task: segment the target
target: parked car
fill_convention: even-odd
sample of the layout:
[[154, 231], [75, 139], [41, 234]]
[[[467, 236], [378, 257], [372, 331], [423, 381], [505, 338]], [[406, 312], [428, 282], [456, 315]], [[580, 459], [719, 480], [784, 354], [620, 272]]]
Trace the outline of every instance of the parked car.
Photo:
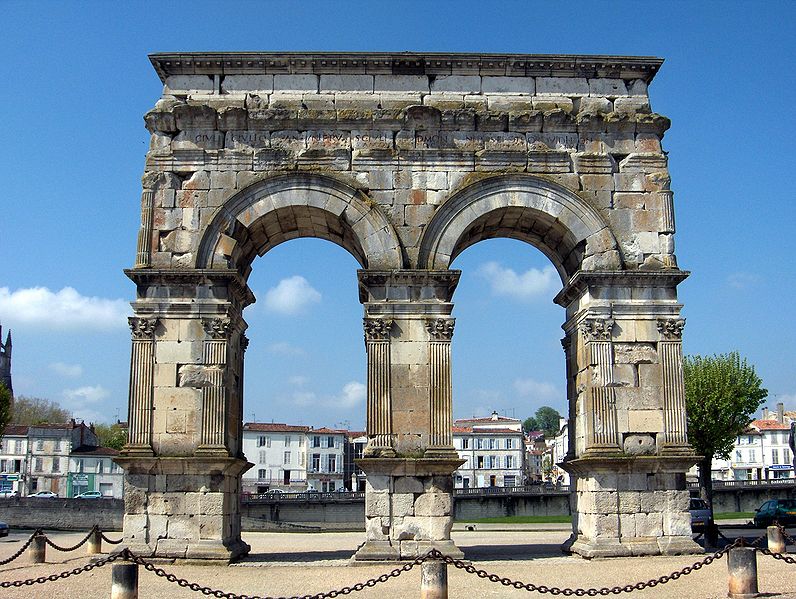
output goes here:
[[98, 491], [86, 491], [74, 497], [77, 499], [102, 499], [102, 494]]
[[264, 496], [276, 497], [280, 497], [285, 492], [281, 489], [275, 488], [267, 490]]
[[693, 532], [704, 532], [707, 526], [712, 523], [713, 519], [712, 511], [706, 501], [700, 498], [691, 498], [690, 501], [689, 509], [691, 516], [691, 527]]
[[30, 497], [37, 498], [57, 498], [58, 496], [57, 494], [51, 491], [39, 491], [35, 493], [28, 496]]
[[17, 497], [19, 496], [17, 491], [8, 489], [6, 490], [0, 490], [0, 498], [4, 498]]
[[796, 525], [796, 499], [774, 499], [766, 502], [755, 510], [754, 523], [756, 527], [762, 528], [773, 525], [774, 521], [783, 526], [789, 526]]
[[8, 524], [4, 522], [0, 521], [0, 537], [4, 537], [9, 535], [9, 530], [10, 528]]

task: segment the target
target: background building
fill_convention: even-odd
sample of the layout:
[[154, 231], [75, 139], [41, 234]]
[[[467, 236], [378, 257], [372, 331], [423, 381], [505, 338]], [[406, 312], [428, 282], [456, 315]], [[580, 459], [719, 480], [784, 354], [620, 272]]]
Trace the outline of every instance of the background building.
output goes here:
[[74, 497], [84, 492], [97, 491], [104, 497], [112, 497], [119, 498], [123, 497], [123, 470], [112, 460], [119, 452], [112, 448], [84, 445], [73, 450], [69, 457], [69, 465], [66, 482], [66, 497]]
[[308, 487], [323, 492], [337, 491], [346, 488], [343, 483], [345, 458], [346, 454], [345, 446], [348, 431], [324, 428], [310, 430], [307, 434], [308, 445], [307, 450], [308, 459], [307, 474]]
[[363, 470], [356, 465], [355, 460], [362, 457], [364, 449], [367, 444], [367, 434], [363, 431], [349, 431], [346, 436], [346, 443], [345, 452], [346, 458], [344, 472], [344, 484], [345, 488], [352, 491], [361, 492], [365, 492], [365, 474]]
[[254, 467], [244, 473], [242, 479], [242, 491], [250, 493], [264, 493], [272, 489], [298, 492], [307, 490], [307, 444], [306, 433], [311, 429], [306, 426], [300, 426], [277, 423], [245, 423], [243, 427], [243, 451], [248, 461], [254, 463]]
[[12, 341], [11, 336], [11, 331], [9, 330], [5, 343], [2, 343], [2, 327], [0, 324], [0, 382], [4, 384], [7, 389], [13, 394], [13, 390], [11, 374]]
[[520, 420], [501, 416], [494, 412], [490, 417], [455, 420], [453, 430], [453, 442], [460, 458], [466, 461], [454, 473], [454, 488], [489, 487], [512, 487], [524, 484], [525, 454], [525, 444]]

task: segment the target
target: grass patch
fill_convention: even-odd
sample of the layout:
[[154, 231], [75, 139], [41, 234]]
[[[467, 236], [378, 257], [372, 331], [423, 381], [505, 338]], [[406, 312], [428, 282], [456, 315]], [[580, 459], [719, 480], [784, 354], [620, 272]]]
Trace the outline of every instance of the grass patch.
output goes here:
[[741, 519], [746, 519], [751, 520], [754, 516], [754, 512], [720, 512], [714, 514], [714, 520]]
[[563, 515], [553, 515], [549, 516], [513, 516], [486, 518], [475, 518], [463, 520], [457, 520], [457, 522], [470, 523], [518, 524], [557, 523], [571, 523], [572, 519], [571, 516]]

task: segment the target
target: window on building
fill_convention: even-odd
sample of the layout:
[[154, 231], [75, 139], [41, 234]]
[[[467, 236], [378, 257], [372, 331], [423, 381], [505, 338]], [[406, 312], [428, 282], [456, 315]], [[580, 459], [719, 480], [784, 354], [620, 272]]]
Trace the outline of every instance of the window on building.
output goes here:
[[287, 465], [291, 463], [291, 452], [289, 451], [285, 451], [284, 454], [284, 459], [283, 463]]
[[334, 454], [329, 454], [328, 459], [328, 471], [331, 473], [337, 472], [336, 471], [337, 462], [336, 457], [338, 457]]
[[748, 436], [747, 439], [747, 444], [752, 444], [753, 442], [753, 438], [752, 436]]
[[258, 447], [270, 447], [271, 445], [271, 441], [270, 437], [265, 435], [262, 435], [258, 437]]
[[267, 462], [267, 452], [265, 451], [259, 451], [259, 458], [258, 463], [262, 464], [266, 464]]
[[742, 451], [740, 450], [736, 450], [735, 454], [737, 463], [738, 462], [742, 462], [743, 460], [742, 455]]
[[23, 444], [21, 440], [15, 440], [14, 445], [14, 453], [18, 454], [23, 453]]
[[54, 452], [61, 452], [61, 446], [62, 440], [60, 439], [56, 439], [55, 441], [55, 445]]
[[513, 457], [514, 456], [509, 455], [505, 456], [505, 468], [509, 469], [514, 467], [513, 464]]
[[483, 449], [483, 439], [479, 437], [479, 438], [476, 439], [476, 448], [479, 449]]
[[771, 453], [772, 457], [772, 464], [780, 464], [779, 459], [779, 450], [775, 448], [776, 449], [772, 449]]
[[756, 453], [755, 449], [750, 449], [749, 452], [749, 462], [752, 463], [756, 462]]
[[516, 484], [516, 477], [512, 475], [507, 475], [505, 476], [504, 477], [504, 487], [514, 487]]
[[266, 469], [258, 469], [258, 479], [262, 481], [262, 480], [266, 480], [267, 476], [266, 471]]
[[0, 471], [5, 472], [7, 472], [7, 464], [5, 459], [0, 459]]
[[43, 451], [44, 447], [44, 440], [42, 439], [37, 439], [36, 442], [36, 451]]
[[464, 436], [461, 440], [461, 445], [462, 449], [468, 449], [469, 447], [469, 438], [465, 437]]
[[316, 435], [314, 437], [313, 435], [312, 446], [314, 448], [320, 448], [321, 446], [321, 437]]
[[53, 457], [52, 462], [52, 472], [55, 473], [60, 472], [60, 458], [58, 457]]
[[331, 492], [335, 491], [336, 485], [336, 481], [329, 481], [328, 486], [328, 491]]
[[477, 456], [476, 461], [476, 466], [479, 470], [484, 468], [484, 456]]
[[298, 443], [299, 447], [303, 447], [304, 443], [304, 437], [303, 435], [299, 435], [298, 439]]
[[507, 439], [506, 440], [506, 449], [513, 449], [513, 442], [514, 440], [510, 438], [509, 438]]
[[492, 438], [489, 438], [488, 441], [488, 448], [491, 449], [495, 449], [496, 445], [496, 439]]
[[289, 447], [292, 441], [291, 436], [285, 436], [285, 438], [284, 443], [286, 447]]
[[302, 451], [300, 454], [299, 452], [299, 465], [303, 467], [305, 464], [305, 455]]
[[39, 472], [43, 471], [43, 462], [42, 458], [38, 457], [34, 459], [34, 471]]
[[104, 473], [104, 460], [100, 459], [97, 464], [97, 473], [101, 474]]
[[335, 437], [331, 436], [328, 436], [327, 439], [327, 446], [328, 448], [332, 448], [335, 447]]
[[320, 471], [320, 454], [314, 453], [316, 454], [312, 454], [311, 465], [311, 471], [316, 472]]
[[78, 473], [83, 473], [84, 471], [84, 463], [82, 459], [78, 459], [77, 461], [76, 459], [76, 469]]

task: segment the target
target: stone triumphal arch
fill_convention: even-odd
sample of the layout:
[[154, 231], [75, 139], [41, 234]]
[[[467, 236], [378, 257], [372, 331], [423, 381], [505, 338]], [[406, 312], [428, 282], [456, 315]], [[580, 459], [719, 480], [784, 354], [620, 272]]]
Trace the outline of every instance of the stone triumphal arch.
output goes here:
[[255, 300], [246, 282], [255, 258], [292, 237], [319, 237], [342, 246], [358, 260], [367, 367], [367, 449], [360, 465], [367, 472], [366, 542], [355, 556], [363, 560], [413, 557], [435, 547], [453, 556], [460, 553], [450, 539], [452, 474], [460, 462], [452, 444], [451, 344], [454, 331], [453, 298], [460, 272], [448, 267], [461, 251], [485, 238], [510, 237], [526, 241], [546, 254], [561, 275], [562, 289], [554, 300], [566, 309], [563, 343], [571, 427], [570, 454], [563, 465], [576, 479], [571, 550], [585, 556], [673, 553], [693, 550], [684, 473], [696, 460], [687, 443], [681, 361], [683, 324], [675, 287], [687, 276], [675, 261], [672, 191], [661, 139], [670, 122], [650, 109], [647, 87], [663, 61], [645, 57], [428, 54], [193, 53], [152, 55], [151, 61], [164, 84], [163, 95], [144, 119], [152, 137], [143, 178], [142, 215], [135, 266], [126, 273], [135, 283], [129, 411], [130, 437], [119, 460], [126, 470], [124, 538], [133, 549], [161, 556], [232, 560], [249, 549], [241, 540], [238, 494], [247, 463], [240, 449], [246, 324], [241, 311]]

